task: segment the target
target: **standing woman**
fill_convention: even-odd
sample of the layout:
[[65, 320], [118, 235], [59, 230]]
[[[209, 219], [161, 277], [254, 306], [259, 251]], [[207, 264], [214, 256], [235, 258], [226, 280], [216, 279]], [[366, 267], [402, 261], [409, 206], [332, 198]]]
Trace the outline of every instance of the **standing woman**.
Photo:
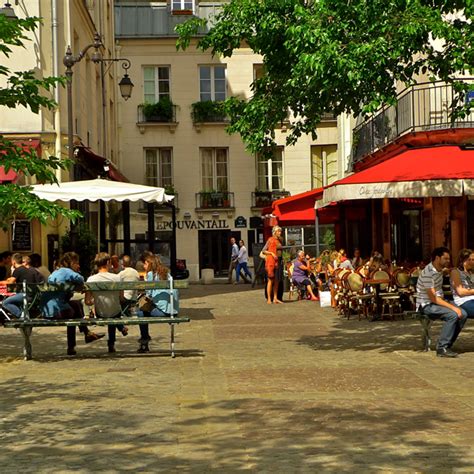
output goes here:
[[470, 249], [462, 249], [459, 254], [456, 268], [451, 271], [450, 279], [454, 302], [456, 306], [463, 308], [467, 313], [469, 318], [474, 318], [474, 283], [471, 279], [472, 273], [474, 270], [474, 251]]
[[[153, 308], [149, 311], [137, 310], [138, 317], [148, 317], [171, 316], [171, 304], [170, 293], [168, 289], [155, 289], [146, 291], [147, 296], [153, 301]], [[147, 254], [144, 259], [144, 269], [146, 273], [145, 281], [167, 281], [169, 269], [163, 265], [158, 257], [152, 254]], [[139, 341], [140, 345], [138, 352], [141, 353], [149, 352], [149, 341], [151, 341], [148, 324], [139, 324], [141, 337]], [[173, 298], [174, 314], [177, 314], [179, 309], [178, 294], [177, 290], [173, 290]]]
[[265, 267], [267, 275], [267, 303], [281, 304], [283, 302], [278, 299], [278, 289], [280, 281], [282, 281], [283, 272], [282, 253], [282, 237], [281, 239], [282, 229], [278, 226], [274, 226], [272, 230], [272, 236], [268, 239], [263, 252], [265, 256]]

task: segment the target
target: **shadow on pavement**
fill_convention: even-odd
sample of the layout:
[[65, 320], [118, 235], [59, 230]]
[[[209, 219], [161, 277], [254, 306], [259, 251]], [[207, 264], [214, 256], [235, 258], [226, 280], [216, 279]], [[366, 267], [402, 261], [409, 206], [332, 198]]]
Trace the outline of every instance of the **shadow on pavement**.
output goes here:
[[[18, 377], [0, 384], [0, 405], [9, 409], [2, 416], [2, 447], [0, 461], [3, 472], [59, 472], [76, 470], [118, 472], [206, 472], [217, 470], [228, 473], [249, 469], [255, 472], [322, 472], [339, 473], [392, 471], [409, 472], [444, 472], [469, 468], [469, 447], [431, 440], [425, 434], [438, 431], [441, 424], [447, 433], [456, 429], [457, 418], [440, 407], [427, 406], [423, 411], [413, 411], [400, 403], [389, 406], [374, 403], [363, 406], [353, 403], [345, 406], [335, 405], [326, 400], [267, 400], [248, 398], [191, 404], [185, 407], [192, 415], [184, 422], [162, 423], [169, 407], [148, 405], [138, 397], [132, 402], [120, 403], [120, 394], [112, 393], [106, 386], [92, 395], [88, 393], [86, 379], [83, 384], [35, 382]], [[37, 403], [39, 398], [43, 403], [44, 409], [30, 411], [30, 404]], [[110, 401], [109, 408], [104, 407], [104, 400]]]
[[[421, 325], [417, 320], [406, 320], [382, 321], [370, 322], [366, 320], [359, 321], [355, 319], [347, 320], [335, 315], [335, 320], [331, 326], [327, 335], [309, 336], [302, 336], [297, 340], [298, 344], [305, 345], [315, 350], [343, 351], [348, 350], [363, 351], [378, 350], [382, 352], [390, 352], [402, 350], [423, 350]], [[466, 326], [456, 342], [455, 349], [460, 352], [474, 351], [473, 330]], [[434, 350], [441, 326], [441, 322], [435, 322], [432, 327], [432, 342], [431, 349]]]

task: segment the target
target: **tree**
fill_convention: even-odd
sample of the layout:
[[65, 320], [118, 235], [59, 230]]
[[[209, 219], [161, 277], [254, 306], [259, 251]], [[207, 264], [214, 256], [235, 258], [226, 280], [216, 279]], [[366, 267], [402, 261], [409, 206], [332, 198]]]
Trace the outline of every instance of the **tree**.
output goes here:
[[[294, 144], [302, 134], [315, 134], [318, 124], [325, 113], [367, 115], [383, 104], [395, 104], [397, 92], [396, 84], [413, 85], [420, 76], [440, 79], [452, 84], [456, 92], [454, 103], [458, 116], [467, 113], [464, 98], [469, 85], [453, 81], [463, 71], [474, 72], [474, 2], [455, 0], [231, 0], [218, 15], [208, 33], [198, 39], [197, 47], [204, 51], [211, 50], [213, 55], [229, 57], [244, 44], [255, 53], [262, 55], [265, 74], [252, 83], [253, 96], [248, 100], [230, 97], [225, 105], [232, 122], [227, 130], [240, 133], [250, 152], [258, 152], [274, 145], [274, 129], [286, 118], [289, 109], [292, 117], [286, 144]], [[204, 19], [194, 19], [176, 27], [179, 36], [177, 47], [185, 49], [206, 24]]]
[[[0, 61], [0, 74], [7, 87], [0, 87], [0, 111], [6, 107], [14, 108], [20, 105], [30, 108], [32, 112], [39, 113], [41, 107], [52, 109], [57, 105], [48, 94], [52, 88], [63, 83], [63, 79], [50, 77], [38, 78], [33, 71], [13, 72]], [[61, 215], [73, 220], [81, 214], [76, 211], [68, 209], [56, 204], [40, 199], [31, 192], [31, 187], [14, 184], [2, 184], [0, 188], [0, 228], [7, 229], [13, 219], [18, 215], [28, 219], [37, 219], [44, 224], [48, 219], [57, 217]], [[55, 171], [59, 169], [67, 169], [69, 162], [53, 156], [46, 158], [39, 157], [34, 149], [26, 149], [0, 134], [0, 163], [7, 173], [10, 169], [26, 176], [35, 176], [39, 183], [57, 183]], [[10, 19], [0, 13], [0, 55], [10, 57], [15, 47], [25, 47], [25, 43], [28, 39], [26, 33], [35, 29], [41, 19], [33, 17], [22, 19]]]

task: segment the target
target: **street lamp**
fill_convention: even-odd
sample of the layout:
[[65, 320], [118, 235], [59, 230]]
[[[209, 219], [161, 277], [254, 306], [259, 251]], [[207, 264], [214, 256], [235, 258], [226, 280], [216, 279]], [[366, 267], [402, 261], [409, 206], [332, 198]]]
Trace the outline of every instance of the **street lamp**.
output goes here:
[[98, 31], [94, 35], [94, 41], [82, 49], [77, 56], [73, 55], [70, 45], [67, 48], [66, 53], [63, 59], [63, 63], [66, 67], [65, 75], [67, 79], [66, 83], [67, 95], [68, 117], [68, 156], [70, 161], [73, 162], [73, 118], [72, 95], [72, 86], [73, 66], [84, 58], [89, 49], [94, 48], [95, 50], [90, 59], [95, 63], [111, 63], [121, 61], [123, 62], [122, 66], [125, 71], [124, 77], [120, 81], [119, 85], [122, 97], [126, 100], [130, 98], [133, 86], [133, 84], [127, 72], [131, 65], [130, 61], [125, 58], [102, 58], [100, 48], [104, 47]]
[[10, 3], [7, 1], [6, 3], [5, 1], [4, 7], [0, 8], [0, 14], [1, 14], [5, 15], [7, 19], [12, 20], [17, 20], [18, 18], [15, 13]]

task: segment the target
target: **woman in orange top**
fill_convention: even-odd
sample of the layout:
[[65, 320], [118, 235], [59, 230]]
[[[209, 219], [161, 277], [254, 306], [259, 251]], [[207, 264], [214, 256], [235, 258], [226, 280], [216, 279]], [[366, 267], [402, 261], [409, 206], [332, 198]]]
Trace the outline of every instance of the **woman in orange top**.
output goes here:
[[267, 274], [267, 303], [270, 304], [274, 303], [279, 304], [283, 303], [277, 297], [279, 283], [282, 276], [283, 266], [281, 260], [281, 250], [282, 244], [281, 239], [282, 229], [278, 226], [274, 226], [272, 230], [272, 236], [268, 239], [263, 252], [266, 257], [265, 262], [265, 267]]

